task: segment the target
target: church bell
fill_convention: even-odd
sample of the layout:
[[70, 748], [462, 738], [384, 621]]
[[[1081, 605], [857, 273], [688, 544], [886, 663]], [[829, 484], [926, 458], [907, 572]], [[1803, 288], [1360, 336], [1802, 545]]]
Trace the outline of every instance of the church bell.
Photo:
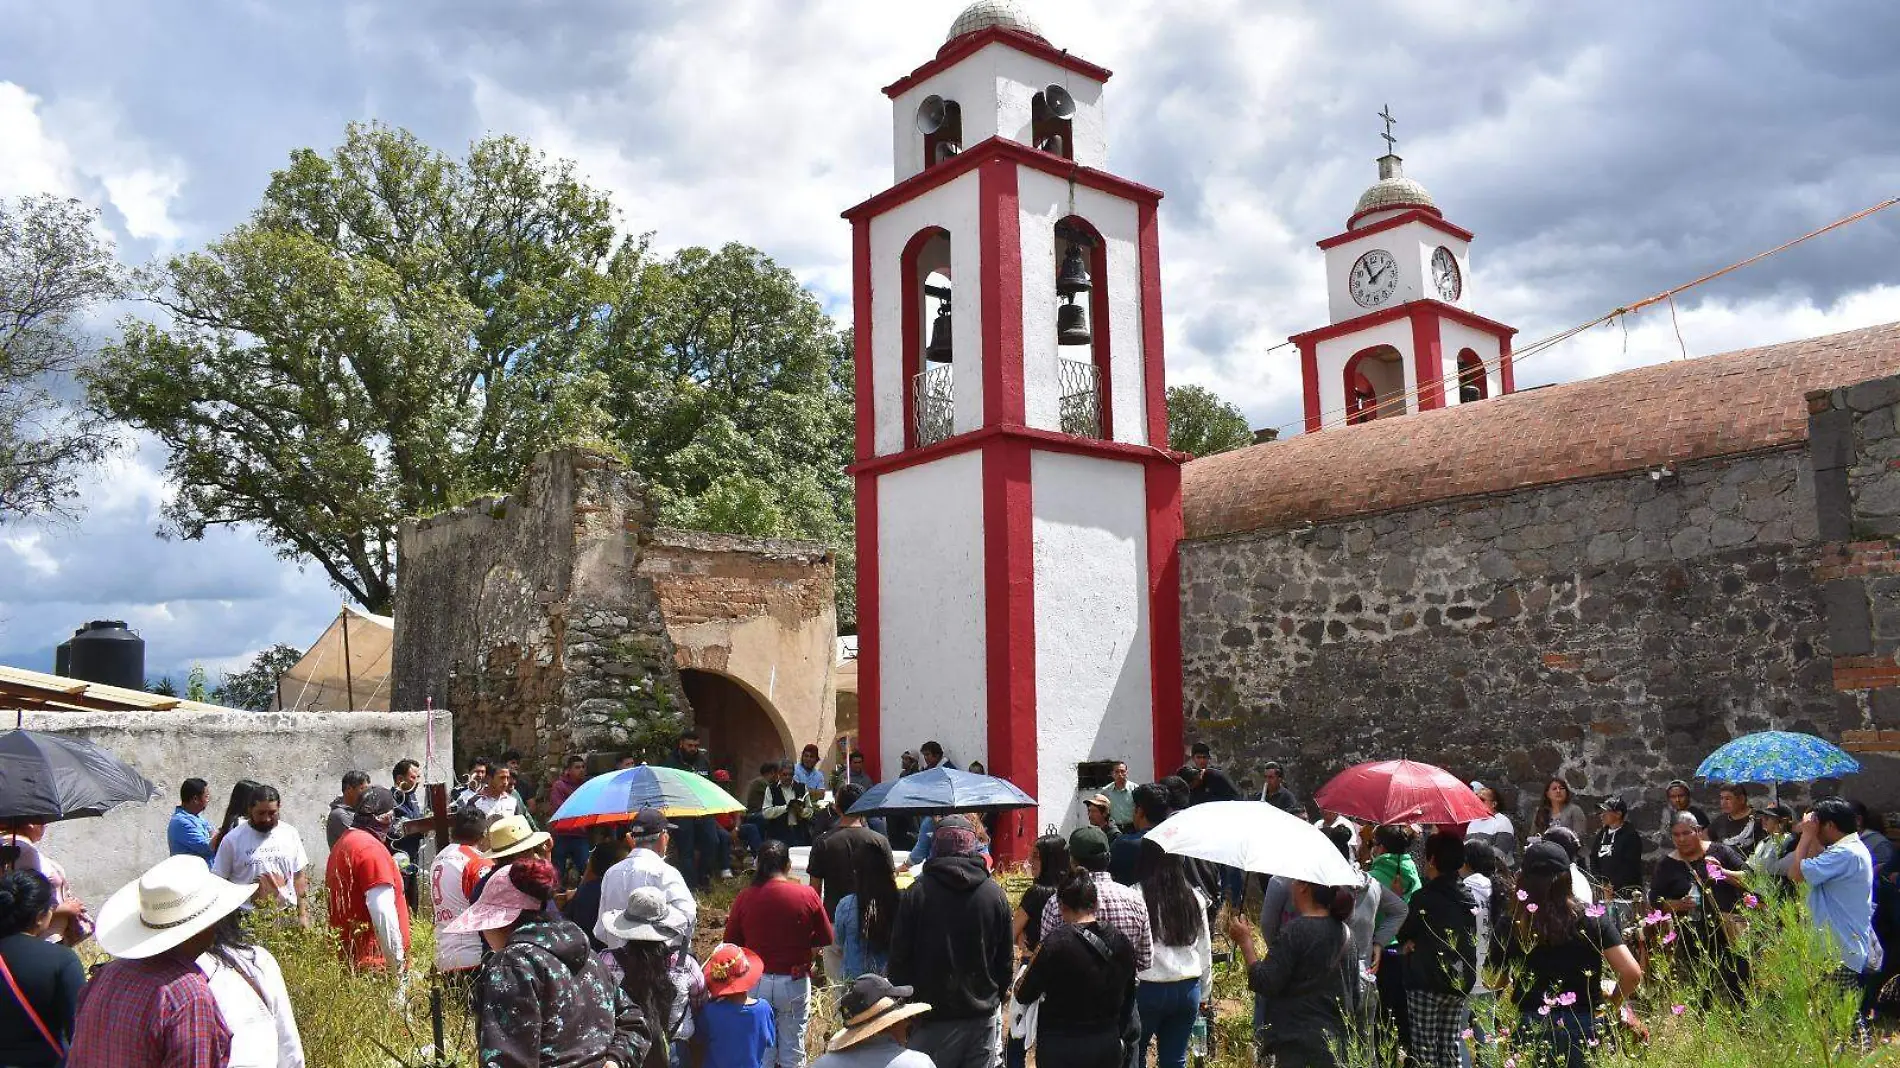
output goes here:
[[1083, 249], [1079, 244], [1070, 244], [1058, 274], [1056, 285], [1057, 292], [1066, 297], [1090, 291], [1092, 286]]
[[948, 363], [952, 361], [952, 324], [950, 303], [947, 298], [940, 301], [937, 314], [933, 321], [930, 338], [925, 351], [925, 357], [928, 362], [939, 363]]
[[1060, 346], [1083, 345], [1090, 344], [1092, 339], [1086, 308], [1082, 305], [1075, 303], [1072, 294], [1068, 301], [1059, 307], [1057, 323], [1057, 341]]

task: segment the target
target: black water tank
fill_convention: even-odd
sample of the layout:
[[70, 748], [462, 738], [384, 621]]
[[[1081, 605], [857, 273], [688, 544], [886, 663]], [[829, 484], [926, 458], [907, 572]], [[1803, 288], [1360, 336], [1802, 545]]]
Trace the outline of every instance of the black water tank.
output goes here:
[[144, 689], [144, 641], [128, 629], [123, 621], [91, 621], [71, 639], [67, 665], [69, 676], [80, 680], [134, 689]]
[[[70, 677], [70, 653], [72, 641], [69, 639], [57, 645], [55, 653], [55, 676]], [[83, 628], [74, 630], [75, 637], [84, 632]]]

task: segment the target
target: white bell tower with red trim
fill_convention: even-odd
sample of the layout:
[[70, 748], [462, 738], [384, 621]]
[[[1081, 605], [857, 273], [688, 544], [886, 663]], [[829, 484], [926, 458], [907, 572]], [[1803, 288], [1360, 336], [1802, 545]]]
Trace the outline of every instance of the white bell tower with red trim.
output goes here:
[[976, 759], [1039, 798], [1040, 811], [998, 821], [998, 851], [1020, 857], [1043, 825], [1080, 820], [1079, 765], [1097, 760], [1124, 759], [1138, 777], [1173, 769], [1182, 747], [1177, 544], [1181, 530], [1179, 455], [1167, 452], [1156, 191], [1108, 173], [1102, 89], [1111, 72], [1053, 47], [1011, 2], [979, 0], [960, 16], [936, 57], [884, 89], [893, 104], [895, 185], [844, 213], [853, 226], [860, 734], [873, 776], [895, 775], [899, 753], [936, 739], [962, 767]]
[[[1473, 313], [1466, 279], [1471, 232], [1446, 221], [1424, 186], [1404, 175], [1401, 158], [1390, 151], [1379, 159], [1379, 178], [1360, 198], [1342, 233], [1318, 242], [1325, 254], [1330, 325], [1290, 337], [1301, 354], [1306, 432], [1466, 403], [1514, 392], [1511, 341], [1516, 329]], [[1384, 110], [1387, 142], [1394, 147], [1389, 109]]]

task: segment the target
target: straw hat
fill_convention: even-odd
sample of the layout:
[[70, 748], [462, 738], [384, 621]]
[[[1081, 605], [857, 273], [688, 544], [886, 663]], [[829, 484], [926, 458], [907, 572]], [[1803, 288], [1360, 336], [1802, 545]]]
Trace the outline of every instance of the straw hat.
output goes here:
[[630, 893], [624, 909], [604, 911], [600, 917], [602, 927], [611, 934], [628, 941], [657, 942], [670, 942], [679, 938], [683, 932], [680, 925], [674, 922], [675, 912], [667, 903], [664, 892], [656, 886], [638, 887]]
[[161, 862], [112, 895], [99, 913], [94, 937], [113, 957], [143, 960], [179, 946], [209, 928], [252, 898], [257, 885], [238, 885], [214, 875], [201, 857], [177, 854]]
[[853, 981], [839, 1000], [844, 1027], [827, 1041], [827, 1053], [836, 1053], [875, 1035], [902, 1021], [930, 1011], [931, 1005], [907, 1001], [914, 993], [914, 987], [892, 985], [884, 976], [866, 973]]
[[535, 831], [525, 816], [513, 815], [497, 820], [487, 831], [488, 848], [482, 855], [485, 859], [496, 860], [511, 857], [537, 849], [551, 840], [551, 835], [543, 831]]

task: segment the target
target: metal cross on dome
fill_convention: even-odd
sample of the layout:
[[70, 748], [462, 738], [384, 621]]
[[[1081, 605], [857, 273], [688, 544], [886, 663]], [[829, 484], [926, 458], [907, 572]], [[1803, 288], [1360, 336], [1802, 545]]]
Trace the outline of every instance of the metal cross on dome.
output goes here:
[[1392, 126], [1397, 121], [1390, 113], [1389, 104], [1383, 106], [1379, 115], [1385, 123], [1385, 131], [1380, 135], [1388, 144], [1388, 154], [1395, 154], [1397, 138], [1392, 134]]

